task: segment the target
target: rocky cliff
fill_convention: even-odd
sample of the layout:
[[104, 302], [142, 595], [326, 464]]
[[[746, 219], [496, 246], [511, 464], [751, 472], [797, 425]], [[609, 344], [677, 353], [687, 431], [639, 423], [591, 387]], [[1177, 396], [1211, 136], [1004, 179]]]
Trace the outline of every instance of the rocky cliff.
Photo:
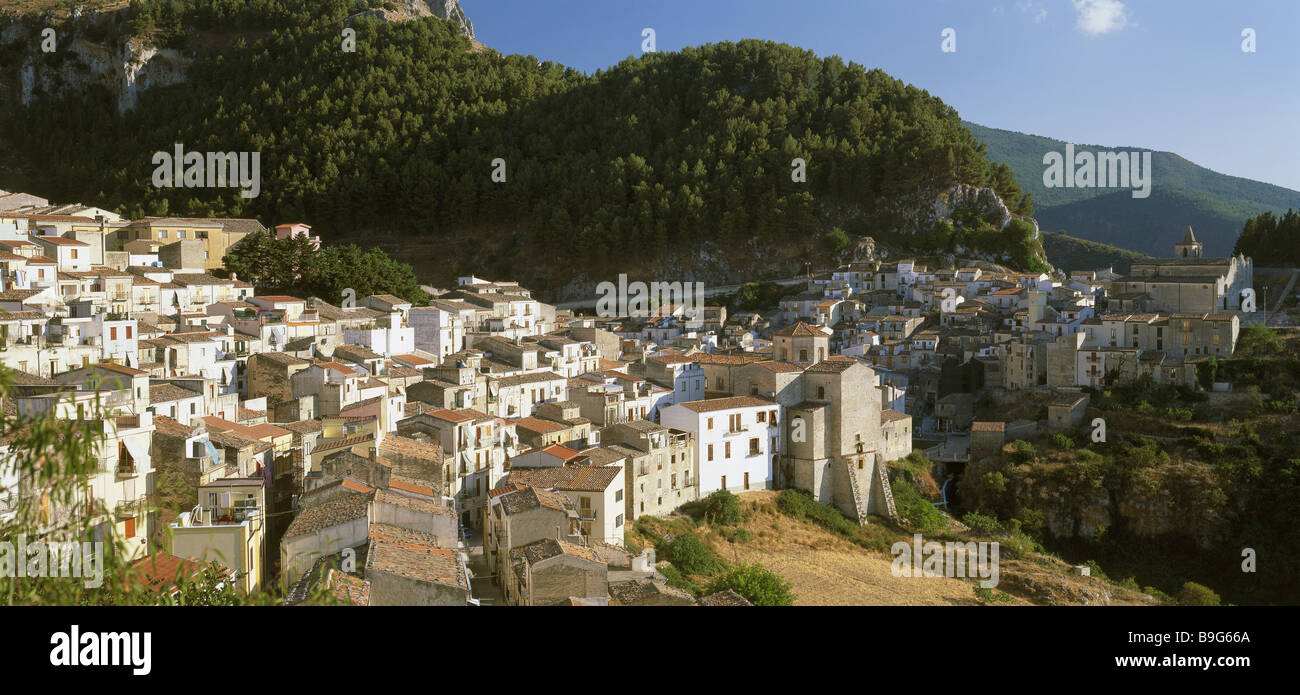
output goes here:
[[[152, 39], [130, 35], [125, 7], [109, 11], [84, 10], [77, 6], [65, 15], [50, 11], [39, 14], [0, 13], [0, 82], [0, 97], [26, 105], [43, 96], [61, 97], [85, 92], [95, 87], [104, 87], [113, 94], [121, 114], [136, 107], [140, 93], [150, 88], [185, 82], [195, 52], [158, 47]], [[457, 0], [399, 0], [388, 3], [394, 7], [367, 10], [352, 17], [373, 16], [385, 21], [403, 21], [424, 17], [436, 17], [454, 22], [469, 39], [474, 39], [473, 25]], [[52, 51], [41, 50], [47, 39], [46, 28], [55, 28]], [[196, 32], [194, 46], [204, 42], [200, 32]]]

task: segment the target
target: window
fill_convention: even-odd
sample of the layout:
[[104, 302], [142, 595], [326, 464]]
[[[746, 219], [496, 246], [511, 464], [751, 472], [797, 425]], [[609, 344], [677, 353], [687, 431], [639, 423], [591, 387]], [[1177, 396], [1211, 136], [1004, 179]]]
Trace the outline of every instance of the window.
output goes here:
[[117, 340], [117, 327], [110, 327], [110, 340]]
[[78, 250], [76, 249], [70, 249], [70, 257], [73, 261], [78, 259]]
[[767, 412], [761, 411], [757, 413], [757, 422], [766, 422]]
[[713, 418], [708, 418], [706, 424], [706, 429], [712, 430], [713, 428]]
[[731, 442], [724, 442], [724, 458], [731, 458]]
[[131, 326], [125, 326], [125, 338], [130, 340], [133, 336], [133, 331]]
[[750, 440], [749, 455], [754, 456], [760, 454], [760, 444], [758, 438], [751, 438]]
[[624, 514], [618, 514], [615, 519], [615, 525], [621, 527], [624, 523]]
[[817, 397], [820, 401], [825, 399], [825, 389], [823, 386], [819, 386], [817, 391], [818, 395]]
[[624, 491], [622, 490], [617, 490], [615, 496], [615, 501], [622, 501], [624, 496]]
[[707, 444], [707, 461], [713, 461], [714, 459], [713, 444]]

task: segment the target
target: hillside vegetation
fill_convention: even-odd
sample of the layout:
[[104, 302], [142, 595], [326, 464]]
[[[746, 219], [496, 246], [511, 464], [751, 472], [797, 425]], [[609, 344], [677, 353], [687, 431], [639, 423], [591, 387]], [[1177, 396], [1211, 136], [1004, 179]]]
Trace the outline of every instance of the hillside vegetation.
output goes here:
[[[1035, 199], [1037, 218], [1044, 229], [1061, 229], [1073, 236], [1161, 257], [1166, 257], [1186, 226], [1191, 224], [1210, 255], [1227, 255], [1232, 249], [1246, 218], [1268, 211], [1279, 213], [1289, 208], [1300, 208], [1300, 192], [1274, 185], [1213, 172], [1170, 152], [1152, 151], [1152, 188], [1150, 198], [1133, 199], [1129, 190], [1086, 188], [1047, 188], [1043, 185], [1044, 155], [1052, 151], [1064, 153], [1066, 142], [1056, 139], [964, 123], [987, 148], [990, 158], [1009, 164], [1021, 188]], [[1142, 151], [1147, 148], [1121, 146], [1076, 145], [1076, 151]]]
[[1042, 244], [1048, 260], [1055, 266], [1068, 272], [1078, 270], [1093, 270], [1110, 267], [1117, 273], [1127, 274], [1132, 263], [1150, 259], [1148, 255], [1111, 245], [1074, 237], [1064, 232], [1048, 232], [1041, 232]]
[[[1008, 169], [991, 164], [953, 109], [928, 93], [875, 70], [783, 44], [751, 40], [649, 54], [590, 75], [529, 56], [471, 52], [471, 43], [451, 23], [431, 18], [398, 23], [357, 19], [356, 53], [341, 51], [340, 27], [347, 16], [370, 4], [332, 0], [302, 7], [273, 0], [172, 0], [166, 3], [140, 1], [112, 23], [112, 41], [139, 30], [197, 56], [185, 83], [143, 91], [137, 108], [120, 117], [106, 89], [72, 98], [46, 98], [0, 114], [0, 133], [44, 173], [47, 197], [103, 203], [128, 215], [251, 215], [269, 222], [305, 219], [326, 237], [443, 239], [437, 268], [417, 268], [425, 280], [446, 280], [471, 267], [516, 268], [542, 288], [573, 273], [561, 259], [580, 257], [592, 268], [620, 268], [712, 244], [725, 255], [751, 259], [824, 252], [820, 236], [834, 224], [855, 235], [908, 227], [929, 194], [958, 183], [992, 187], [1015, 213], [1033, 210]], [[172, 150], [176, 142], [193, 151], [260, 151], [262, 195], [248, 201], [236, 189], [154, 188], [152, 154]], [[796, 156], [807, 161], [807, 183], [791, 181], [791, 162]], [[503, 160], [506, 182], [493, 182], [497, 159]], [[30, 180], [0, 182], [30, 189]]]
[[1276, 267], [1289, 267], [1300, 266], [1300, 212], [1288, 209], [1286, 213], [1276, 216], [1269, 212], [1247, 220], [1233, 252], [1257, 258], [1257, 265]]

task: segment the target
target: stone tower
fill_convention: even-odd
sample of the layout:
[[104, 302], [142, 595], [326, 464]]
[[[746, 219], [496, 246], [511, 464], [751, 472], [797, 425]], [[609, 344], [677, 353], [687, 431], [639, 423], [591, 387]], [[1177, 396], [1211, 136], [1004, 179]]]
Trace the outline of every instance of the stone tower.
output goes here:
[[1200, 258], [1202, 254], [1203, 244], [1196, 240], [1192, 227], [1189, 225], [1185, 233], [1183, 240], [1175, 245], [1175, 258]]

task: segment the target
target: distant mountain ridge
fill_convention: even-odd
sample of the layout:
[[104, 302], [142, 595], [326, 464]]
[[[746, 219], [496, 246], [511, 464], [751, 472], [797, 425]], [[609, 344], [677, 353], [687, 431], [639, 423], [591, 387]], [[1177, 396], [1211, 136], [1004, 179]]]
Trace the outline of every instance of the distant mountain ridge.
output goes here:
[[[1185, 227], [1191, 224], [1211, 255], [1229, 255], [1246, 219], [1266, 211], [1283, 212], [1290, 208], [1300, 209], [1300, 191], [1211, 171], [1174, 153], [1152, 150], [1152, 188], [1150, 198], [1133, 199], [1128, 189], [1048, 188], [1043, 185], [1043, 156], [1048, 152], [1065, 152], [1066, 141], [988, 127], [964, 120], [963, 124], [985, 145], [989, 160], [1008, 164], [1022, 189], [1033, 196], [1036, 206], [1035, 216], [1043, 230], [1062, 231], [1077, 238], [1100, 242], [1159, 257], [1167, 256]], [[1142, 147], [1075, 144], [1075, 151], [1148, 151]]]

